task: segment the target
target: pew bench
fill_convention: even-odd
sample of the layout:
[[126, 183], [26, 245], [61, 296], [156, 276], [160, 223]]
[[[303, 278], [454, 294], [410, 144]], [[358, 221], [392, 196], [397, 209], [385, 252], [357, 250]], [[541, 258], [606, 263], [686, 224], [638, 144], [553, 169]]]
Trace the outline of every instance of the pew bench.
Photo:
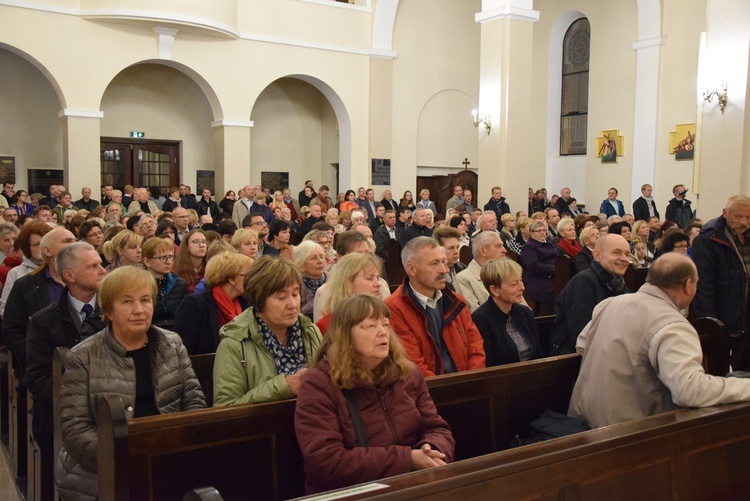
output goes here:
[[[295, 404], [293, 400], [262, 404], [253, 404], [126, 420], [120, 398], [110, 397], [100, 401], [98, 413], [100, 500], [149, 499], [180, 499], [189, 489], [209, 485], [215, 487], [225, 499], [286, 499], [302, 495], [304, 484], [303, 463], [294, 432], [293, 419]], [[513, 436], [528, 433], [528, 423], [546, 409], [565, 411], [581, 363], [578, 354], [430, 378], [427, 383], [439, 412], [450, 424], [458, 444], [457, 458], [468, 458], [505, 449]]]
[[444, 467], [410, 473], [355, 487], [349, 489], [373, 487], [377, 490], [346, 496], [347, 500], [375, 499], [380, 500], [410, 500], [501, 499], [505, 500], [526, 499], [553, 500], [564, 499], [586, 500], [683, 499], [748, 499], [747, 474], [750, 469], [750, 429], [746, 426], [750, 416], [750, 402], [697, 409], [681, 409], [637, 420], [601, 428], [562, 438], [453, 463]]

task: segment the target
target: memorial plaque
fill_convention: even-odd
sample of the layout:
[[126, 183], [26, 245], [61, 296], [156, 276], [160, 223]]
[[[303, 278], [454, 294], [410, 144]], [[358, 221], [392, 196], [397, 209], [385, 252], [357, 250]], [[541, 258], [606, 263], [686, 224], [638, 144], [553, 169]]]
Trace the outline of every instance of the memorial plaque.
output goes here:
[[271, 193], [277, 191], [281, 191], [289, 187], [289, 172], [261, 172], [261, 183], [264, 187], [268, 187]]
[[372, 159], [372, 166], [371, 173], [372, 185], [391, 185], [391, 163], [390, 159]]
[[28, 192], [29, 194], [37, 192], [46, 196], [48, 193], [50, 185], [54, 184], [58, 185], [63, 183], [63, 169], [30, 169], [27, 171], [28, 179]]
[[[215, 172], [212, 170], [196, 170], [196, 187], [193, 191], [197, 198], [202, 197], [202, 188], [209, 188], [214, 196], [217, 195], [215, 189]], [[219, 199], [224, 198], [220, 197]]]

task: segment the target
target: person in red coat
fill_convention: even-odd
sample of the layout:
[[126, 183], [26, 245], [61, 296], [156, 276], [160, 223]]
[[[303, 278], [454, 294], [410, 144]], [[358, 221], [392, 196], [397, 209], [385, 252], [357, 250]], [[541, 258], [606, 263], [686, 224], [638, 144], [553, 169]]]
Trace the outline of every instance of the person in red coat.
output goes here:
[[485, 367], [485, 355], [482, 338], [471, 318], [471, 312], [463, 297], [446, 288], [446, 276], [449, 271], [444, 252], [436, 240], [428, 237], [418, 237], [408, 242], [402, 251], [402, 262], [407, 273], [404, 283], [385, 301], [391, 311], [391, 325], [405, 347], [408, 356], [420, 369], [425, 377]]
[[328, 333], [315, 358], [315, 367], [309, 370], [302, 379], [296, 402], [295, 430], [304, 461], [306, 477], [306, 493], [310, 494], [376, 480], [417, 470], [441, 466], [454, 460], [455, 442], [448, 425], [439, 415], [426, 387], [424, 378], [416, 366], [408, 360], [398, 339], [389, 326], [389, 309], [378, 297], [362, 294], [352, 296], [337, 305], [332, 315]]

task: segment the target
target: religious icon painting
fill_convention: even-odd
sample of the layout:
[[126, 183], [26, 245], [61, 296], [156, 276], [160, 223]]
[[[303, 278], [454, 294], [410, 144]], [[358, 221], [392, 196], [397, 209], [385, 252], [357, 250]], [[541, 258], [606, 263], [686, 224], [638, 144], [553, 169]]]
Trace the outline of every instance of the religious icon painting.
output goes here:
[[693, 160], [696, 136], [695, 134], [696, 128], [696, 123], [689, 124], [680, 124], [676, 125], [675, 132], [670, 132], [669, 153], [674, 155], [676, 160]]
[[601, 158], [601, 163], [617, 163], [617, 158], [623, 156], [624, 148], [624, 137], [619, 134], [619, 130], [602, 130], [602, 136], [596, 138], [596, 156]]

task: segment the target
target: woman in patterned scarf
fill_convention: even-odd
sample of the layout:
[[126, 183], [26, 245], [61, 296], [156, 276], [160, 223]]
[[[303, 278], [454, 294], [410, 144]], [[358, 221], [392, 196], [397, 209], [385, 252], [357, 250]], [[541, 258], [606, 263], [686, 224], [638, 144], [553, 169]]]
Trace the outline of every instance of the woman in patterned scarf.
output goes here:
[[245, 277], [244, 284], [245, 295], [250, 307], [223, 327], [220, 332], [221, 341], [217, 350], [214, 367], [214, 406], [264, 402], [293, 398], [298, 392], [301, 375], [306, 371], [321, 340], [320, 332], [313, 322], [300, 313], [300, 301], [303, 284], [302, 275], [294, 263], [284, 258], [268, 256], [262, 256], [255, 261]]

